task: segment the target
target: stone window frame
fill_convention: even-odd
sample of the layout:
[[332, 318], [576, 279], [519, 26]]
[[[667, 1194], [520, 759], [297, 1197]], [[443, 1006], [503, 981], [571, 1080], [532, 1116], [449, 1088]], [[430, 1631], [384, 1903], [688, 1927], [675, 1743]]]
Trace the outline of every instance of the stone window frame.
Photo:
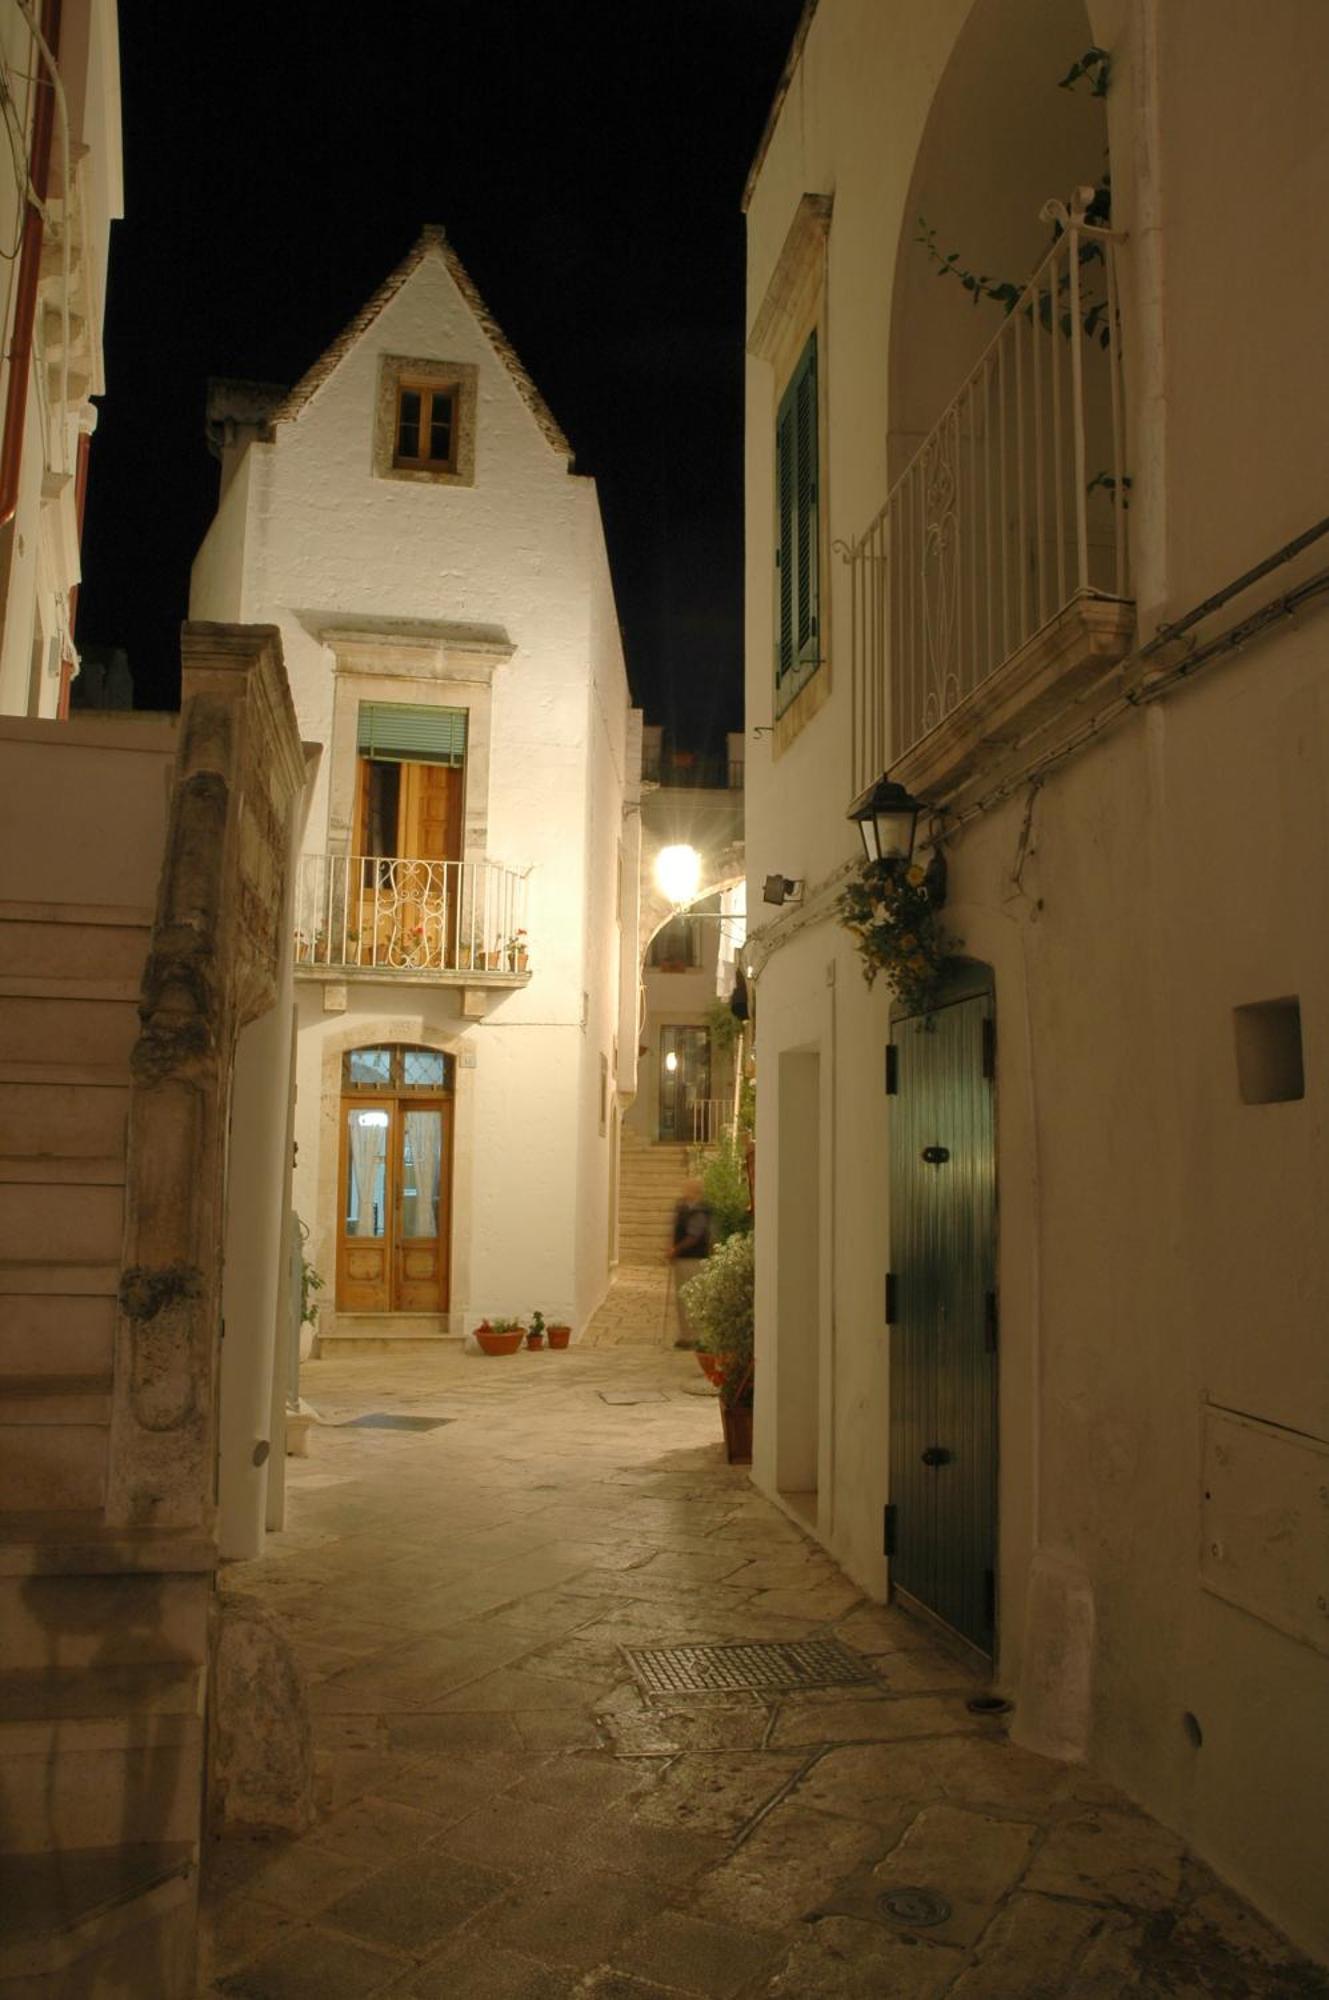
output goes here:
[[[376, 477], [435, 485], [474, 486], [478, 366], [473, 363], [384, 354], [380, 360], [374, 439], [374, 472]], [[454, 435], [451, 467], [396, 464], [399, 396], [402, 387], [447, 388], [454, 393]]]

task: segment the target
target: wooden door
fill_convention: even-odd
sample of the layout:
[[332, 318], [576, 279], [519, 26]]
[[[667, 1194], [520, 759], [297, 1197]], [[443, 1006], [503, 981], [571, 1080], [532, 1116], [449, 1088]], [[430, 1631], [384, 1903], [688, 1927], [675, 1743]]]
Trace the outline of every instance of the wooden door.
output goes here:
[[995, 1211], [993, 1015], [991, 994], [980, 993], [940, 1008], [929, 1018], [911, 1017], [895, 1021], [890, 1139], [891, 1187], [890, 1545], [892, 1582], [985, 1653], [993, 1652], [995, 1619], [996, 1384]]
[[662, 1026], [660, 1040], [659, 1111], [659, 1138], [663, 1141], [689, 1141], [693, 1138], [693, 1104], [708, 1099], [710, 1094], [710, 1032], [706, 1027]]
[[445, 1311], [448, 1297], [447, 1251], [449, 1236], [447, 1205], [450, 1176], [447, 1171], [451, 1156], [451, 1100], [399, 1099], [394, 1134], [396, 1205], [393, 1233], [393, 1310], [425, 1312]]
[[358, 1092], [343, 1097], [340, 1166], [341, 1207], [337, 1261], [336, 1308], [349, 1313], [440, 1312], [448, 1310], [452, 1123], [452, 1100], [412, 1094], [381, 1096]]

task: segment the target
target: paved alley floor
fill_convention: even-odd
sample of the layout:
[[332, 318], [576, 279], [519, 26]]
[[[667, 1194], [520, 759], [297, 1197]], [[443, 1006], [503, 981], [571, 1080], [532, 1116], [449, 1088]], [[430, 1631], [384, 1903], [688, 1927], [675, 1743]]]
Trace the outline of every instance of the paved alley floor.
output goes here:
[[[303, 1388], [323, 1416], [307, 1460], [290, 1461], [289, 1526], [262, 1561], [228, 1570], [224, 1586], [277, 1612], [313, 1685], [320, 1820], [298, 1841], [218, 1843], [205, 1867], [205, 1992], [248, 2000], [572, 2000], [767, 2000], [1166, 1996], [1329, 1995], [1329, 1985], [1157, 1825], [1085, 1773], [1012, 1748], [1000, 1720], [969, 1711], [982, 1683], [907, 1616], [874, 1606], [722, 1456], [718, 1411], [690, 1354], [673, 1351], [660, 1271], [624, 1272], [585, 1341], [566, 1353], [343, 1360], [309, 1365]], [[836, 1637], [870, 1663], [867, 1684], [781, 1693], [647, 1694], [623, 1650]], [[427, 1432], [346, 1426], [380, 1411], [448, 1420]]]

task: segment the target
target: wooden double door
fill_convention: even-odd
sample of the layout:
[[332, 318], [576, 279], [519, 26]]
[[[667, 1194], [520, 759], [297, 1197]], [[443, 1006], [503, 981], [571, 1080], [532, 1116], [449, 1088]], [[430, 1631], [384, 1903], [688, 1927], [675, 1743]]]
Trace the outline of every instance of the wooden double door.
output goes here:
[[337, 1308], [348, 1313], [443, 1313], [449, 1306], [449, 1223], [454, 1104], [451, 1095], [430, 1095], [418, 1089], [373, 1091], [362, 1086], [344, 1092], [341, 1103], [340, 1198], [337, 1268]]

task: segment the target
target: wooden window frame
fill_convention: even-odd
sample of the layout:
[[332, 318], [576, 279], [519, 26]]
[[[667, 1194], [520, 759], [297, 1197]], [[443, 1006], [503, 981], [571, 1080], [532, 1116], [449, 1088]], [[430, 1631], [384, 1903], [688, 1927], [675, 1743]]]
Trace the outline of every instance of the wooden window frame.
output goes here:
[[[475, 445], [478, 369], [476, 364], [386, 354], [380, 358], [372, 466], [378, 478], [433, 484], [471, 486], [475, 485]], [[421, 397], [420, 428], [416, 439], [428, 450], [431, 407], [435, 396], [446, 395], [451, 401], [452, 422], [447, 460], [398, 453], [402, 397], [407, 391]]]
[[820, 550], [820, 438], [818, 336], [814, 328], [805, 342], [778, 405], [775, 425], [774, 662], [775, 715], [781, 717], [822, 665]]
[[[458, 436], [458, 398], [456, 385], [424, 381], [403, 375], [397, 381], [397, 405], [393, 462], [394, 467], [448, 473], [455, 472]], [[402, 453], [403, 401], [408, 394], [419, 397], [420, 408], [416, 426], [418, 450], [412, 454]], [[441, 401], [447, 404], [448, 451], [445, 456], [435, 457], [431, 450], [435, 405]]]

